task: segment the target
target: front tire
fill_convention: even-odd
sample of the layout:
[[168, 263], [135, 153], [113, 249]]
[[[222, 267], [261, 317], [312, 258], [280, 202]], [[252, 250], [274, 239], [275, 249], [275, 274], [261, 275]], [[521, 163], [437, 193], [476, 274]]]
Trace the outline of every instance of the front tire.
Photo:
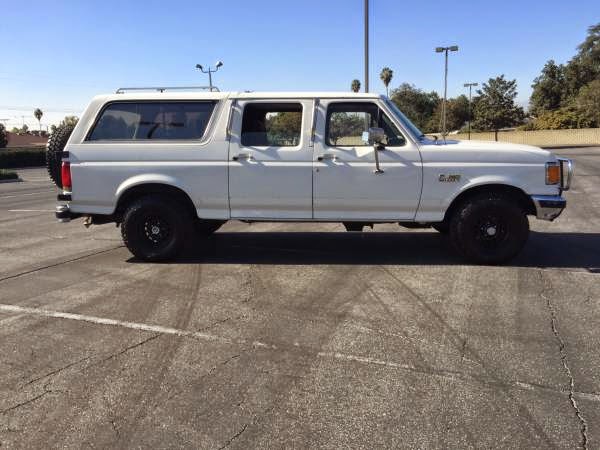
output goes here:
[[134, 256], [145, 261], [162, 261], [174, 258], [181, 250], [185, 242], [191, 236], [190, 229], [192, 219], [189, 213], [184, 207], [164, 196], [147, 196], [134, 201], [125, 211], [121, 228], [123, 242]]
[[512, 259], [521, 251], [527, 240], [529, 232], [529, 223], [525, 213], [516, 202], [505, 196], [489, 193], [472, 198], [460, 205], [451, 218], [449, 231], [451, 243], [464, 257], [473, 262], [481, 264], [502, 264]]

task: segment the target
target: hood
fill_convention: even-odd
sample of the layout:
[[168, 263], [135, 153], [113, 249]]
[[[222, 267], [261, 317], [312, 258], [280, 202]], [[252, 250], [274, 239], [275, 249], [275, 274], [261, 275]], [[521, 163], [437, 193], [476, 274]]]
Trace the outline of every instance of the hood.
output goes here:
[[430, 150], [435, 153], [446, 152], [450, 155], [462, 156], [471, 161], [502, 162], [545, 162], [555, 160], [555, 156], [549, 151], [533, 146], [503, 142], [471, 140], [461, 140], [463, 141], [448, 139], [446, 141], [440, 140], [436, 141], [427, 139], [421, 142], [421, 150]]

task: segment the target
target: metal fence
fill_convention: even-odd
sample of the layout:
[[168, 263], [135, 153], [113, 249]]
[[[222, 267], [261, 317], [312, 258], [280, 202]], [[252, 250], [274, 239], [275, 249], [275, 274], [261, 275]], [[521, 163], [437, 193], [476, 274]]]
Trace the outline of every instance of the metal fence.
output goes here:
[[[497, 141], [531, 145], [543, 147], [551, 147], [587, 145], [596, 145], [600, 146], [600, 128], [590, 128], [586, 129], [574, 129], [552, 130], [528, 131], [499, 131], [497, 134]], [[480, 132], [478, 133], [471, 133], [471, 140], [488, 140], [492, 141], [496, 140], [496, 132]], [[468, 134], [462, 133], [463, 134], [448, 135], [447, 139], [468, 140]]]

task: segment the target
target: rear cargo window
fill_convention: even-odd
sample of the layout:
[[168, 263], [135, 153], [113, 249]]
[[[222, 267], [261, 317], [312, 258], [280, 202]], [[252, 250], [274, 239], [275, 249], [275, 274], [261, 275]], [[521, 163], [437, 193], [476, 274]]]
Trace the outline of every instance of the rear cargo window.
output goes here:
[[116, 102], [108, 105], [102, 112], [94, 127], [86, 139], [90, 141], [103, 140], [157, 140], [161, 139], [174, 140], [202, 139], [216, 102]]

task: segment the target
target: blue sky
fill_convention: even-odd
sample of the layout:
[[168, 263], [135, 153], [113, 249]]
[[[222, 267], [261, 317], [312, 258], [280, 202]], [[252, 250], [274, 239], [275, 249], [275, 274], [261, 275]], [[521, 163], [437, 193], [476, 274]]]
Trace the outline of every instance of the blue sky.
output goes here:
[[[141, 1], [29, 1], [1, 0], [0, 39], [3, 54], [0, 64], [0, 119], [9, 119], [8, 126], [20, 125], [23, 114], [30, 127], [36, 123], [31, 110], [38, 106], [46, 112], [42, 122], [48, 124], [59, 121], [65, 114], [79, 114], [93, 95], [112, 91], [121, 86], [206, 84], [207, 79], [194, 68], [196, 63], [209, 64], [221, 59], [225, 64], [215, 76], [215, 84], [224, 90], [348, 90], [352, 78], [363, 79], [363, 0], [301, 0]], [[600, 21], [600, 1], [513, 1], [491, 2], [469, 1], [413, 1], [371, 0], [371, 91], [385, 91], [377, 75], [384, 65], [394, 69], [393, 87], [405, 81], [424, 89], [443, 91], [443, 57], [433, 52], [434, 46], [458, 44], [460, 51], [451, 55], [449, 77], [449, 96], [464, 92], [463, 83], [469, 81], [481, 82], [502, 73], [518, 82], [520, 103], [525, 104], [529, 96], [531, 82], [548, 59], [565, 62], [573, 56], [588, 27]]]

